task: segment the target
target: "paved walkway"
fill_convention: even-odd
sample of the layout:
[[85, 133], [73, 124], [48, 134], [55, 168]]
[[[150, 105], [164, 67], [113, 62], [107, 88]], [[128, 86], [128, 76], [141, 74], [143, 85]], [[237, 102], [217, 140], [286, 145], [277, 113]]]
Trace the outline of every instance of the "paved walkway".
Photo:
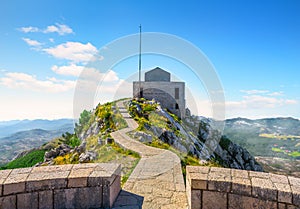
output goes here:
[[122, 115], [128, 124], [128, 128], [127, 128], [111, 133], [116, 143], [127, 149], [132, 150], [140, 154], [141, 158], [139, 162], [124, 186], [120, 194], [115, 203], [114, 208], [117, 209], [123, 209], [127, 208], [134, 209], [168, 209], [166, 208], [187, 209], [187, 203], [184, 182], [181, 169], [180, 160], [177, 155], [169, 151], [147, 146], [129, 137], [126, 133], [137, 128], [138, 124], [131, 118], [124, 105], [124, 101], [119, 101], [117, 105]]

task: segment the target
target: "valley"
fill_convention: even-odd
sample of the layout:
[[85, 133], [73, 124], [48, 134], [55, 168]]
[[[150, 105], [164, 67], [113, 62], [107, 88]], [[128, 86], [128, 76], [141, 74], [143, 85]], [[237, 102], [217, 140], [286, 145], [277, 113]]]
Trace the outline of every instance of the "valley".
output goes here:
[[[0, 138], [0, 166], [10, 161], [19, 154], [24, 151], [39, 147], [44, 144], [48, 142], [54, 138], [61, 136], [63, 133], [68, 132], [72, 133], [74, 129], [73, 124], [73, 120], [69, 119], [62, 119], [58, 120], [35, 120], [31, 121], [27, 120], [22, 121], [0, 122], [0, 135], [5, 137]], [[22, 129], [24, 131], [18, 131]]]
[[255, 156], [257, 161], [263, 165], [265, 171], [298, 176], [300, 176], [300, 121], [293, 118], [273, 118], [253, 120], [242, 118], [228, 119], [225, 126], [224, 134], [234, 142], [245, 148], [254, 156]]

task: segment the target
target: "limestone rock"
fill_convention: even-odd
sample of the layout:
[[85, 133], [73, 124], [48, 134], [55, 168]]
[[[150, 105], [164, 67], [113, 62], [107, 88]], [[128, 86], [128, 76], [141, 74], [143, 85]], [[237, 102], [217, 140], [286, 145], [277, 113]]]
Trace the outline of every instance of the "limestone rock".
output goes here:
[[85, 153], [82, 153], [79, 157], [79, 163], [87, 163], [95, 159], [96, 159], [97, 155], [96, 153], [89, 151]]
[[134, 138], [136, 138], [141, 142], [148, 143], [152, 142], [152, 136], [149, 134], [139, 131], [138, 131], [134, 133]]
[[55, 149], [51, 149], [51, 150], [45, 153], [44, 158], [44, 162], [48, 162], [59, 156], [63, 156], [71, 152], [71, 150], [72, 150], [70, 146], [65, 144], [62, 144], [60, 145], [56, 148]]

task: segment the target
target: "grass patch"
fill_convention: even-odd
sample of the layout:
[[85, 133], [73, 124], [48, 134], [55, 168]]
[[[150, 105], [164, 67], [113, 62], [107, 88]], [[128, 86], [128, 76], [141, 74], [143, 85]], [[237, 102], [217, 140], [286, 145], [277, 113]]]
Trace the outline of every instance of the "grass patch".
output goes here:
[[115, 143], [112, 143], [111, 146], [114, 150], [121, 154], [125, 155], [126, 156], [130, 156], [136, 158], [140, 158], [140, 155], [138, 153], [131, 150], [121, 148], [120, 146]]
[[296, 151], [293, 152], [288, 154], [289, 156], [296, 157], [300, 157], [300, 152]]
[[162, 116], [157, 114], [158, 113], [152, 112], [149, 116], [149, 122], [153, 125], [160, 128], [166, 128], [168, 124], [168, 119]]
[[137, 120], [139, 126], [138, 126], [137, 130], [140, 131], [144, 131], [145, 130], [145, 126], [149, 126], [150, 125], [148, 120], [143, 117], [135, 117], [135, 120]]
[[44, 160], [44, 155], [46, 151], [47, 150], [35, 150], [28, 153], [28, 154], [22, 157], [16, 159], [12, 161], [1, 167], [1, 169], [11, 169], [20, 168], [31, 167], [40, 162], [43, 162]]
[[276, 152], [280, 152], [284, 153], [284, 151], [283, 150], [279, 148], [274, 148], [273, 146], [272, 151]]
[[121, 186], [122, 188], [127, 181], [129, 177], [138, 163], [140, 159], [141, 158], [139, 158], [135, 160], [132, 167], [129, 171], [130, 172], [127, 172], [122, 176], [121, 181]]
[[101, 147], [98, 151], [98, 159], [95, 161], [100, 163], [107, 162], [120, 158], [121, 158], [124, 156], [129, 156], [135, 158], [140, 158], [139, 154], [131, 150], [124, 149], [119, 146], [115, 143], [111, 143], [113, 144], [107, 144]]
[[111, 143], [113, 144], [107, 144], [101, 147], [98, 151], [98, 158], [94, 161], [97, 162], [102, 163], [111, 162], [115, 161], [119, 163], [124, 163], [126, 157], [127, 158], [131, 158], [131, 160], [129, 160], [134, 162], [128, 166], [127, 167], [126, 165], [127, 169], [124, 169], [125, 165], [122, 165], [123, 174], [121, 180], [121, 186], [123, 186], [126, 182], [131, 174], [138, 163], [140, 159], [140, 155], [134, 151], [121, 148], [120, 146], [115, 143]]
[[118, 158], [118, 152], [115, 151], [111, 146], [107, 144], [107, 145], [102, 146], [98, 151], [97, 154], [98, 152], [98, 157], [96, 161], [96, 162], [101, 163], [109, 162]]
[[198, 159], [191, 156], [185, 155], [187, 156], [179, 156], [181, 161], [182, 173], [184, 177], [184, 181], [186, 181], [186, 166], [188, 165], [195, 166], [199, 166], [200, 164]]
[[259, 135], [260, 137], [267, 138], [282, 140], [295, 139], [300, 139], [300, 136], [290, 135], [285, 135], [269, 134], [263, 133]]
[[129, 127], [128, 126], [126, 122], [123, 118], [121, 114], [119, 112], [117, 113], [112, 115], [112, 120], [114, 121], [116, 129], [119, 130], [125, 128]]
[[169, 144], [161, 142], [160, 140], [156, 139], [155, 139], [150, 143], [146, 143], [146, 145], [157, 148], [169, 150], [173, 150]]
[[98, 143], [98, 137], [94, 135], [95, 136], [88, 137], [86, 140], [86, 149], [89, 150], [95, 149], [99, 144]]
[[272, 151], [279, 153], [283, 153], [286, 154], [291, 157], [296, 158], [300, 157], [300, 152], [298, 151], [294, 151], [289, 153], [279, 148], [274, 148], [273, 146]]

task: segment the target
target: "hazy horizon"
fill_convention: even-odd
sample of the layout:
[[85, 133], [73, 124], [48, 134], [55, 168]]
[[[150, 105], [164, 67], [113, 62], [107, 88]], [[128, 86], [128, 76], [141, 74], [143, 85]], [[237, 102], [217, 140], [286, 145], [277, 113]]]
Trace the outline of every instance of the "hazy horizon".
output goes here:
[[[202, 51], [215, 68], [216, 73], [222, 85], [226, 108], [225, 119], [241, 117], [250, 119], [284, 117], [300, 118], [300, 97], [299, 93], [300, 83], [300, 43], [299, 39], [300, 35], [300, 1], [259, 1], [243, 2], [236, 0], [228, 2], [218, 0], [208, 1], [150, 1], [141, 3], [135, 0], [126, 2], [105, 0], [96, 2], [48, 1], [38, 2], [31, 0], [25, 2], [14, 0], [5, 0], [0, 3], [2, 10], [0, 14], [0, 64], [0, 92], [2, 96], [0, 117], [0, 121], [8, 121], [18, 119], [50, 119], [73, 118], [73, 103], [74, 91], [78, 77], [87, 64], [112, 58], [99, 52], [109, 43], [126, 36], [138, 33], [140, 23], [144, 33], [153, 32], [173, 35], [186, 40]], [[186, 102], [194, 114], [208, 117], [212, 116], [211, 98], [201, 78], [196, 78], [191, 68], [184, 63], [158, 54], [142, 54], [142, 68], [143, 72], [158, 66], [170, 72], [173, 79], [186, 82], [187, 95]], [[125, 58], [108, 69], [97, 69], [92, 76], [102, 81], [95, 97], [95, 105], [121, 97], [131, 97], [132, 93], [131, 81], [138, 79], [138, 55]], [[138, 49], [138, 40], [132, 47]]]

